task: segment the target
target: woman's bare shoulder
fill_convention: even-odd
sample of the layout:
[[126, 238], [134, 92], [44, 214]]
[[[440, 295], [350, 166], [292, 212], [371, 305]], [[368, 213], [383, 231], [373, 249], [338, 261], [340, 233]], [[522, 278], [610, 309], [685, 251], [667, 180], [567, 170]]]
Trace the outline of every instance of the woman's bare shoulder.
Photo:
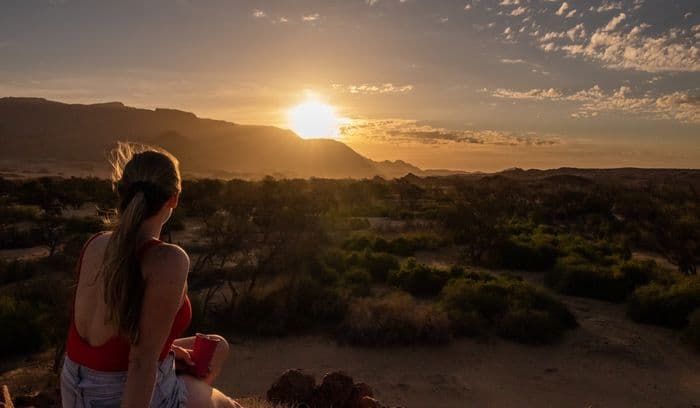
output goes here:
[[180, 277], [185, 278], [189, 270], [189, 258], [185, 250], [177, 245], [167, 243], [163, 243], [154, 247], [145, 254], [142, 263], [142, 267], [145, 277], [163, 274], [167, 274], [172, 277]]
[[88, 239], [85, 243], [83, 248], [85, 256], [90, 256], [99, 253], [103, 253], [112, 234], [112, 231], [102, 231], [95, 234]]

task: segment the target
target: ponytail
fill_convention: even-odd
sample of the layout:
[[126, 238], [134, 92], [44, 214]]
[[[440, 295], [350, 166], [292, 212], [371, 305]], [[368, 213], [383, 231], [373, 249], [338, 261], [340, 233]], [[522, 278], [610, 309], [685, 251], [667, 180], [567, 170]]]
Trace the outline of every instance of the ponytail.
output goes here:
[[119, 218], [108, 243], [105, 251], [102, 269], [104, 277], [104, 291], [105, 301], [108, 306], [107, 320], [118, 327], [121, 333], [130, 339], [131, 343], [136, 343], [138, 336], [138, 329], [144, 286], [144, 282], [136, 256], [139, 229], [144, 219], [146, 205], [144, 193], [138, 192], [130, 201]]
[[140, 320], [145, 284], [137, 254], [140, 230], [144, 221], [158, 213], [169, 198], [180, 191], [180, 177], [177, 160], [167, 152], [146, 146], [119, 143], [118, 147], [112, 153], [111, 162], [114, 168], [113, 176], [113, 184], [120, 198], [119, 215], [106, 248], [102, 264], [103, 285], [104, 299], [107, 306], [106, 320], [117, 327], [120, 334], [128, 338], [133, 345], [138, 341]]

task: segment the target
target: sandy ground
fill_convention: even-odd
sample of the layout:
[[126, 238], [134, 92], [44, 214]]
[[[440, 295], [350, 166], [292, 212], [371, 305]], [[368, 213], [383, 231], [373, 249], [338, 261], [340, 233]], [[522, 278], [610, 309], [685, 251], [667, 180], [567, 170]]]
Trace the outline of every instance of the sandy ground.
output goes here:
[[340, 369], [354, 377], [373, 386], [378, 397], [386, 404], [417, 407], [700, 407], [700, 355], [681, 343], [672, 331], [635, 324], [625, 319], [623, 307], [593, 300], [568, 298], [567, 302], [578, 317], [581, 327], [573, 331], [559, 345], [538, 347], [525, 346], [500, 340], [484, 340], [460, 339], [445, 347], [408, 347], [385, 349], [369, 349], [339, 346], [332, 341], [318, 337], [307, 337], [238, 343], [233, 345], [233, 353], [217, 384], [221, 389], [235, 396], [262, 395], [281, 372], [288, 368], [300, 368], [321, 378], [324, 373]]
[[[635, 324], [624, 317], [624, 306], [589, 299], [562, 297], [579, 319], [580, 327], [570, 332], [560, 344], [540, 347], [526, 346], [497, 339], [459, 339], [444, 347], [408, 347], [372, 349], [341, 346], [323, 337], [294, 337], [283, 339], [244, 341], [232, 341], [232, 354], [216, 385], [234, 397], [250, 401], [252, 397], [264, 395], [271, 384], [286, 368], [299, 368], [315, 375], [319, 381], [326, 372], [341, 370], [373, 387], [377, 395], [385, 404], [415, 408], [430, 407], [648, 407], [700, 407], [700, 354], [681, 342], [676, 333], [667, 329]], [[47, 384], [51, 353], [45, 353], [30, 358], [0, 362], [0, 383], [8, 384], [16, 395], [41, 387]]]
[[[560, 344], [540, 347], [525, 346], [497, 339], [459, 339], [444, 347], [411, 347], [372, 349], [340, 346], [325, 337], [295, 337], [283, 339], [247, 341], [232, 341], [232, 355], [217, 384], [224, 391], [236, 397], [262, 396], [275, 379], [287, 368], [300, 368], [320, 379], [326, 372], [341, 370], [373, 387], [384, 404], [416, 408], [429, 407], [690, 407], [700, 408], [700, 354], [681, 342], [677, 332], [656, 327], [635, 324], [624, 316], [624, 305], [558, 295], [577, 317], [580, 327], [568, 333]], [[0, 384], [8, 384], [16, 394], [44, 387], [49, 378], [51, 352], [36, 356], [0, 361]], [[445, 266], [457, 261], [457, 253], [449, 248], [435, 253], [419, 253], [416, 257], [422, 262]], [[40, 256], [40, 247], [22, 251], [1, 252], [3, 258]], [[542, 274], [522, 274], [527, 281], [541, 285]], [[192, 237], [180, 234], [174, 241], [189, 241]]]

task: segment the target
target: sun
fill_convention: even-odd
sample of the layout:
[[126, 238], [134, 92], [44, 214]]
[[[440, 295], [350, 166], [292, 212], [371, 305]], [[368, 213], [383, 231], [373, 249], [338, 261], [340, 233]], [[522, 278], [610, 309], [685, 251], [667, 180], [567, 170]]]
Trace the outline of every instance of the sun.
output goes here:
[[336, 113], [336, 109], [332, 106], [315, 99], [311, 99], [289, 109], [287, 113], [289, 127], [296, 133], [303, 138], [307, 139], [316, 138], [338, 138], [340, 134], [340, 126], [345, 120], [338, 117]]

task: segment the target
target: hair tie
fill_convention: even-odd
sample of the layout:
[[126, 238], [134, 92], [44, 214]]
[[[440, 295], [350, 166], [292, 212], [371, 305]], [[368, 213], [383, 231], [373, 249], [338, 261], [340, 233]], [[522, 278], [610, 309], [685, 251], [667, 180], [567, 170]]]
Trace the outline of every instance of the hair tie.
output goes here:
[[125, 210], [128, 205], [137, 193], [142, 192], [146, 201], [148, 209], [151, 210], [156, 207], [160, 208], [160, 206], [171, 196], [155, 183], [148, 181], [137, 181], [129, 184], [124, 190], [122, 195], [121, 210]]

